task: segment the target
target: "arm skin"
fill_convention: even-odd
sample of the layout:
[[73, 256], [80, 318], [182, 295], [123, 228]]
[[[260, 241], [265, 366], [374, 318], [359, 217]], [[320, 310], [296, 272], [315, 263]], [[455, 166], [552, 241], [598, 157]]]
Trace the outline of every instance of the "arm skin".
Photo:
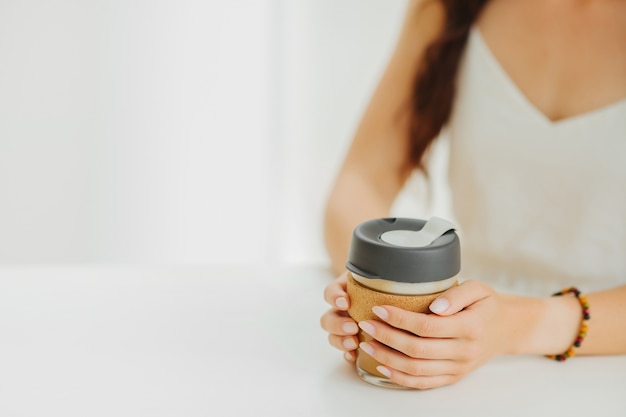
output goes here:
[[[413, 313], [393, 306], [379, 306], [372, 309], [379, 319], [359, 322], [357, 326], [373, 337], [375, 341], [359, 345], [385, 366], [380, 372], [388, 374], [390, 379], [398, 384], [419, 389], [426, 389], [454, 383], [496, 356], [506, 354], [560, 354], [570, 348], [578, 333], [582, 317], [580, 304], [573, 295], [556, 297], [536, 298], [497, 293], [486, 284], [470, 280], [443, 293], [430, 307], [433, 314]], [[577, 355], [599, 355], [626, 354], [626, 285], [609, 290], [587, 294], [590, 306], [589, 331], [580, 348], [575, 350]], [[357, 343], [355, 323], [346, 314], [350, 301], [346, 293], [346, 273], [327, 286], [324, 294], [326, 301], [334, 307], [321, 317], [321, 326], [328, 332], [331, 345], [345, 352], [345, 359], [354, 363]]]
[[333, 187], [326, 205], [324, 224], [325, 243], [335, 274], [343, 272], [353, 228], [358, 224], [369, 219], [388, 216], [393, 202], [408, 178], [413, 168], [408, 159], [409, 152], [408, 131], [408, 114], [401, 112], [408, 105], [416, 70], [423, 51], [440, 29], [443, 15], [439, 3], [431, 1], [412, 1], [409, 6], [395, 50], [358, 127], [347, 155]]
[[[590, 307], [589, 330], [577, 354], [590, 355], [626, 354], [626, 285], [603, 291], [586, 294]], [[562, 353], [570, 347], [578, 331], [582, 317], [580, 303], [572, 296], [563, 296], [561, 297], [552, 297], [543, 301], [546, 306], [545, 317], [540, 317], [534, 333], [528, 340], [528, 344], [520, 344], [521, 351], [512, 353], [542, 353], [554, 354]], [[555, 329], [564, 329], [563, 324], [569, 321], [574, 320], [573, 326], [575, 332], [565, 333], [560, 338], [551, 336], [555, 334]], [[526, 306], [523, 302], [519, 306]]]

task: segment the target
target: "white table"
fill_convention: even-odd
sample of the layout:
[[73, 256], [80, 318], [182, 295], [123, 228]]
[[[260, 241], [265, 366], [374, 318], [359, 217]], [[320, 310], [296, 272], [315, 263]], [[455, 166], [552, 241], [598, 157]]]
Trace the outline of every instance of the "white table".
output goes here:
[[322, 299], [322, 289], [331, 276], [322, 268], [186, 268], [59, 267], [53, 268], [0, 268], [0, 416], [152, 416], [420, 416], [626, 416], [626, 356], [604, 357], [578, 357], [561, 364], [541, 357], [502, 357], [488, 364], [456, 384], [427, 391], [397, 391], [374, 387], [362, 382], [327, 342], [318, 318], [327, 307]]

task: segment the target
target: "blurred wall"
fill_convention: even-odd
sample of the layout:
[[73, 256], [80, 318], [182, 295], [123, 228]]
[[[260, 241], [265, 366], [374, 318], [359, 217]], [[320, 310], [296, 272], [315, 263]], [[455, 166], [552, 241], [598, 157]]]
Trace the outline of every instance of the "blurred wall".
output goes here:
[[165, 264], [327, 262], [321, 239], [321, 212], [325, 198], [362, 111], [392, 50], [406, 1], [350, 0], [241, 0], [219, 1], [179, 0], [3, 0], [0, 7], [0, 264], [95, 263]]

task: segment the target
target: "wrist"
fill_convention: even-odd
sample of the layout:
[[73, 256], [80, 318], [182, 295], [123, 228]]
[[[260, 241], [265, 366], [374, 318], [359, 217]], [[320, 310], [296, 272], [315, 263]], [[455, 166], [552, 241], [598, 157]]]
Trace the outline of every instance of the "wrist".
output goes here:
[[506, 347], [505, 354], [528, 354], [533, 353], [535, 342], [542, 318], [547, 312], [547, 307], [544, 299], [511, 295], [503, 295], [504, 299], [504, 303], [508, 306], [508, 321], [509, 338], [510, 343]]
[[549, 355], [560, 354], [568, 349], [576, 338], [579, 330], [582, 317], [580, 305], [575, 296], [562, 296], [560, 297], [536, 298], [529, 298], [524, 302], [519, 303], [523, 305], [520, 318], [527, 321], [524, 334], [519, 343], [511, 353], [520, 354], [534, 354]]

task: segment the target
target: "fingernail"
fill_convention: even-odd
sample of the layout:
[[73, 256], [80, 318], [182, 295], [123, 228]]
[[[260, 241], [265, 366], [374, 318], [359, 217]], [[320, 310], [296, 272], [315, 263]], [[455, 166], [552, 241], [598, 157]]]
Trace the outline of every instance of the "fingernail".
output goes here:
[[359, 345], [360, 349], [367, 353], [368, 355], [373, 356], [374, 352], [374, 348], [369, 344], [365, 342], [361, 342]]
[[391, 376], [391, 372], [388, 368], [379, 365], [379, 366], [376, 367], [377, 371], [379, 372], [388, 378], [392, 377]]
[[350, 334], [355, 334], [358, 332], [358, 328], [355, 322], [347, 322], [342, 325], [342, 329], [345, 333]]
[[430, 305], [429, 309], [434, 313], [442, 313], [447, 310], [450, 306], [450, 305], [449, 301], [445, 298], [436, 298]]
[[375, 329], [373, 325], [369, 323], [365, 322], [359, 322], [358, 324], [361, 329], [368, 334], [372, 336], [374, 335], [375, 331]]
[[352, 352], [345, 352], [344, 355], [345, 360], [349, 361], [350, 362], [354, 362], [355, 359], [354, 356]]
[[372, 312], [381, 319], [383, 320], [387, 320], [389, 316], [387, 310], [379, 306], [375, 306], [372, 308]]
[[342, 309], [346, 309], [348, 308], [348, 304], [346, 299], [344, 297], [340, 297], [336, 299], [335, 303], [337, 307]]
[[352, 350], [356, 349], [357, 345], [355, 341], [351, 338], [346, 338], [345, 340], [344, 338], [343, 344], [344, 348], [349, 349], [347, 350]]

